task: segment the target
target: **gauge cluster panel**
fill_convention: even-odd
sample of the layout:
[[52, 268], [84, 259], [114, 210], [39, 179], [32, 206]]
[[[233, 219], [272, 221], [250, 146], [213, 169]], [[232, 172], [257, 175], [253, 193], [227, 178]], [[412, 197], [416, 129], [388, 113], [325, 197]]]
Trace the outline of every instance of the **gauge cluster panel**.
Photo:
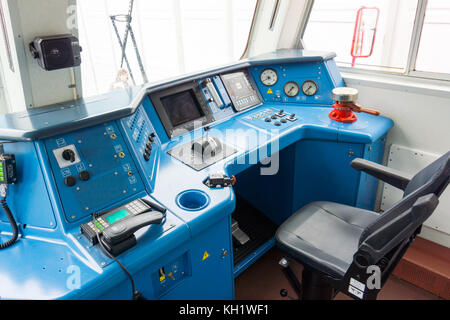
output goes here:
[[249, 69], [252, 76], [256, 81], [257, 86], [264, 102], [268, 102], [312, 104], [333, 104], [330, 93], [334, 87], [333, 80], [330, 78], [326, 63], [320, 62], [309, 62], [311, 63], [296, 64], [273, 65], [253, 67]]

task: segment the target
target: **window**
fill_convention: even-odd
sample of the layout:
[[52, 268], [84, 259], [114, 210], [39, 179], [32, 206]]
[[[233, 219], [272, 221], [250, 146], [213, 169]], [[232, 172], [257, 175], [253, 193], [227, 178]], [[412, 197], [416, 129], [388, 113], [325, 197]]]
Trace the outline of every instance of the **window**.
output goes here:
[[[133, 4], [132, 22], [131, 24], [144, 70], [149, 82], [155, 81], [238, 60], [245, 49], [257, 0], [231, 0], [227, 1], [215, 0], [135, 0]], [[102, 1], [78, 0], [78, 21], [80, 42], [83, 48], [82, 66], [83, 97], [91, 96], [107, 92], [114, 88], [117, 83], [142, 84], [144, 81], [131, 36], [128, 39], [126, 53], [134, 81], [129, 73], [126, 61], [122, 62], [122, 52], [110, 16], [128, 13], [130, 0], [106, 0]], [[126, 24], [119, 16], [116, 21], [119, 36], [123, 39]]]
[[417, 1], [409, 0], [381, 0], [377, 1], [361, 0], [338, 1], [334, 0], [316, 0], [304, 35], [305, 46], [309, 49], [335, 51], [337, 55], [336, 61], [344, 66], [356, 66], [362, 68], [402, 72], [406, 69], [410, 41], [413, 29], [417, 5]]
[[361, 0], [338, 1], [328, 0], [316, 0], [305, 33], [304, 40], [306, 48], [311, 49], [335, 51], [337, 55], [336, 61], [342, 67], [388, 71], [419, 77], [434, 78], [449, 80], [450, 68], [450, 61], [447, 57], [450, 50], [450, 42], [445, 38], [450, 32], [450, 2], [446, 0], [381, 0], [377, 1]]
[[448, 36], [450, 33], [450, 2], [447, 0], [428, 0], [423, 27], [422, 30], [415, 68], [418, 71], [450, 74], [450, 62], [449, 58], [450, 46], [450, 41], [448, 41]]

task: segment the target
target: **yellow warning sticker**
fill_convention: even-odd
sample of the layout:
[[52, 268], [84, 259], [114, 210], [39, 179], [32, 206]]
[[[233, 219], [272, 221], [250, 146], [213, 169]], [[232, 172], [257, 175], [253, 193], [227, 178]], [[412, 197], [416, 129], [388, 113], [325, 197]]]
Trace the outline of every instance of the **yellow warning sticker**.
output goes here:
[[271, 88], [269, 88], [267, 92], [267, 94], [273, 94], [273, 92]]
[[209, 254], [207, 251], [205, 251], [203, 257], [202, 261], [206, 260], [210, 255]]

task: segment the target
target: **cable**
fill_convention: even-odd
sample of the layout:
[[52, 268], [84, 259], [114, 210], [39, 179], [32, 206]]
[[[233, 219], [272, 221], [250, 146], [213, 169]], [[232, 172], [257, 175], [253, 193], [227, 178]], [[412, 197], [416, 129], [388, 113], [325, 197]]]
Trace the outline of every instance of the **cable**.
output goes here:
[[[122, 269], [128, 277], [130, 279], [132, 290], [132, 300], [140, 300], [145, 299], [142, 294], [135, 289], [135, 283], [133, 278], [131, 274], [126, 268], [118, 259], [108, 252], [108, 250], [106, 249], [101, 241], [97, 228], [95, 228], [95, 229], [97, 240], [101, 249], [105, 254], [116, 262]], [[95, 214], [93, 214], [93, 219], [97, 222], [98, 222]]]
[[0, 203], [11, 225], [13, 232], [13, 234], [10, 240], [0, 244], [0, 250], [5, 249], [11, 246], [17, 241], [18, 235], [18, 227], [16, 222], [13, 216], [11, 211], [8, 206], [6, 200], [6, 195], [4, 198], [0, 200]]

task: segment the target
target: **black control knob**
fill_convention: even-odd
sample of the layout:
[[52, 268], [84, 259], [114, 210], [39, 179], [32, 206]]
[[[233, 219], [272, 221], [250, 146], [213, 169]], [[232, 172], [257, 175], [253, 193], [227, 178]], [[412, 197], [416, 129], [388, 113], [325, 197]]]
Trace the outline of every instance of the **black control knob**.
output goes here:
[[72, 162], [75, 162], [75, 153], [74, 151], [70, 149], [67, 149], [62, 152], [62, 156], [64, 160]]
[[274, 125], [277, 126], [281, 126], [281, 123], [279, 122], [275, 122]]
[[80, 180], [84, 181], [88, 181], [90, 178], [90, 173], [87, 171], [83, 171], [79, 173], [79, 176]]
[[287, 123], [287, 120], [286, 119], [282, 119], [281, 122], [282, 123]]
[[294, 113], [290, 115], [290, 119], [294, 119], [295, 117], [295, 113]]
[[266, 117], [265, 122], [271, 122], [271, 118], [267, 118]]
[[271, 118], [275, 120], [275, 119], [279, 118], [275, 115], [272, 115]]
[[283, 297], [287, 297], [288, 295], [288, 291], [285, 289], [281, 289], [280, 292], [280, 296]]
[[70, 187], [73, 187], [76, 183], [76, 178], [72, 176], [69, 176], [64, 179], [65, 186], [66, 185]]

